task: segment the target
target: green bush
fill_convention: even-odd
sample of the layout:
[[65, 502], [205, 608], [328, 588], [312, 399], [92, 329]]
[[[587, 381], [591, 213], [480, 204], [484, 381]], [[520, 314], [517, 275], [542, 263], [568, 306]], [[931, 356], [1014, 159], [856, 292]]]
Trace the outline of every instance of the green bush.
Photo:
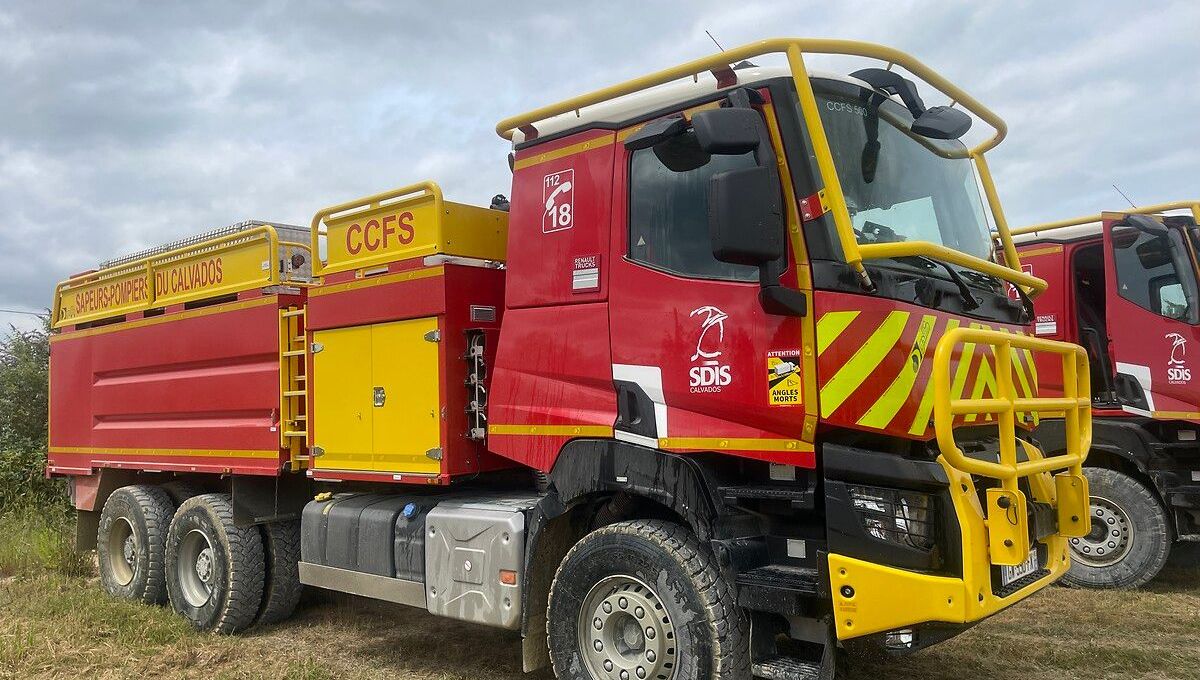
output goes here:
[[49, 333], [48, 320], [39, 328], [27, 331], [11, 328], [0, 340], [0, 513], [16, 508], [35, 507], [43, 509], [65, 510], [67, 506], [62, 482], [45, 478], [47, 438]]

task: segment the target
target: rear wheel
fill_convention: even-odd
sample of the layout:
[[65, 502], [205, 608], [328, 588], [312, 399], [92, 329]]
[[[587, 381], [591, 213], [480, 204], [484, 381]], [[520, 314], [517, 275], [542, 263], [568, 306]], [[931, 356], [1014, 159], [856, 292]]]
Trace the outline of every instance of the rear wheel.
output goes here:
[[234, 524], [232, 505], [227, 494], [204, 494], [184, 501], [172, 520], [167, 542], [167, 590], [173, 608], [199, 629], [231, 634], [247, 627], [256, 619], [263, 594], [265, 565], [262, 539], [257, 526], [241, 527]]
[[97, 553], [101, 584], [106, 593], [118, 598], [156, 604], [164, 603], [167, 598], [165, 579], [165, 546], [174, 506], [169, 496], [160, 488], [146, 485], [136, 485], [119, 488], [109, 496], [102, 509], [97, 535]]
[[284, 620], [292, 614], [300, 599], [303, 587], [299, 580], [298, 567], [300, 556], [300, 521], [267, 523], [261, 526], [266, 562], [266, 570], [263, 597], [256, 623], [271, 624]]
[[161, 487], [171, 498], [177, 508], [187, 500], [195, 496], [199, 495], [204, 492], [198, 487], [186, 481], [175, 480], [164, 484]]
[[1171, 542], [1166, 513], [1154, 495], [1139, 481], [1123, 473], [1108, 469], [1088, 468], [1084, 470], [1090, 486], [1092, 531], [1086, 536], [1071, 539], [1072, 565], [1063, 580], [1066, 585], [1089, 588], [1138, 588], [1158, 574], [1167, 561]]
[[663, 521], [624, 521], [593, 531], [572, 548], [559, 568], [551, 587], [547, 619], [548, 645], [556, 677], [573, 680], [682, 680], [747, 678], [750, 674], [747, 641], [748, 622], [712, 559], [687, 528]]

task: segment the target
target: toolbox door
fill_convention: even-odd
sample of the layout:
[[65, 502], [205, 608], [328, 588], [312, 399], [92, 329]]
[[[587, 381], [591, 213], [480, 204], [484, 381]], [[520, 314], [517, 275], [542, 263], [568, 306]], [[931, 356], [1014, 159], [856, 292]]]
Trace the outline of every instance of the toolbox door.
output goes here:
[[424, 318], [374, 325], [370, 361], [372, 372], [371, 394], [373, 414], [374, 470], [412, 474], [437, 474], [441, 472], [440, 401], [438, 343], [435, 336], [438, 327], [436, 318]]
[[362, 326], [313, 332], [313, 341], [322, 348], [313, 355], [314, 374], [313, 412], [315, 429], [314, 445], [325, 452], [313, 458], [312, 467], [319, 469], [365, 471], [373, 469], [372, 400], [372, 326]]

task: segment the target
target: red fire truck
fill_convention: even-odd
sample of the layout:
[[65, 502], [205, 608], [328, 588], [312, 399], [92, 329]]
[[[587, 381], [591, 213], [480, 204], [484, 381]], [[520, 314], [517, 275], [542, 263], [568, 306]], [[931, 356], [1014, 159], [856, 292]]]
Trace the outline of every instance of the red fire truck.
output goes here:
[[[1029, 335], [1031, 307], [1007, 294], [1009, 283], [1034, 296], [1046, 283], [1021, 271], [983, 156], [1005, 136], [1005, 123], [983, 105], [907, 54], [883, 47], [838, 40], [776, 39], [730, 50], [502, 121], [496, 131], [511, 142], [512, 196], [485, 208], [450, 202], [428, 181], [318, 211], [305, 241], [283, 226], [254, 223], [112, 263], [59, 284], [55, 299], [49, 473], [69, 478], [83, 542], [96, 541], [103, 587], [116, 597], [170, 605], [199, 628], [230, 632], [284, 618], [304, 584], [420, 607], [439, 615], [523, 631], [525, 667], [552, 666], [562, 678], [831, 678], [836, 647], [856, 642], [905, 653], [944, 639], [1052, 583], [1069, 568], [1068, 538], [1089, 532], [1084, 462], [1090, 438], [1089, 370], [1082, 348]], [[1038, 412], [1063, 412], [1068, 444], [1058, 456], [1043, 456], [1029, 434]], [[1057, 397], [1039, 397], [1033, 355], [1049, 354], [1068, 378]], [[848, 75], [809, 72], [805, 54], [856, 56], [872, 64]], [[995, 262], [977, 171], [1012, 267]], [[970, 148], [960, 140], [975, 120], [987, 126], [982, 141]], [[914, 80], [951, 102], [927, 108]]]
[[[1155, 576], [1166, 562], [1173, 540], [1200, 540], [1200, 383], [1193, 382], [1188, 350], [1200, 343], [1200, 298], [1197, 291], [1200, 202], [1177, 202], [1035, 225], [1014, 231], [1024, 267], [1051, 284], [1035, 303], [1037, 336], [1083, 344], [1089, 354], [1095, 420], [1093, 446], [1085, 473], [1091, 482], [1092, 532], [1072, 539], [1073, 563], [1065, 582], [1084, 587], [1139, 587]], [[1063, 448], [1063, 422], [1052, 418], [1041, 421], [1038, 438], [1050, 451]], [[1041, 383], [1050, 391], [1058, 379], [1053, 366], [1040, 366]]]

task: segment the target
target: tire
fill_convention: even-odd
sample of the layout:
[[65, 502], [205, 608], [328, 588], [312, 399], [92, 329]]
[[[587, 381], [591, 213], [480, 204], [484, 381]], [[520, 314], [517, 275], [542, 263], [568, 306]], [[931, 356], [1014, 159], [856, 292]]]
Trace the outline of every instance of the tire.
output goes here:
[[170, 497], [176, 507], [180, 506], [187, 500], [204, 492], [199, 488], [186, 481], [175, 480], [161, 485], [161, 487]]
[[255, 621], [262, 600], [265, 575], [265, 564], [262, 538], [257, 526], [241, 527], [234, 525], [230, 497], [226, 494], [204, 494], [184, 501], [171, 523], [167, 541], [167, 590], [173, 609], [199, 629], [228, 634], [247, 628]]
[[688, 529], [665, 521], [634, 520], [616, 523], [589, 533], [568, 552], [552, 581], [547, 612], [547, 641], [556, 678], [572, 680], [620, 679], [622, 670], [630, 680], [659, 680], [740, 679], [750, 677], [747, 619], [712, 558]]
[[159, 487], [143, 485], [120, 487], [108, 497], [102, 509], [97, 535], [97, 554], [102, 588], [110, 595], [121, 599], [139, 601], [151, 604], [161, 604], [167, 601], [165, 577], [165, 558], [169, 524], [175, 508], [168, 495]]
[[260, 527], [264, 545], [266, 569], [262, 601], [255, 624], [272, 624], [285, 620], [293, 613], [301, 597], [303, 589], [299, 579], [298, 566], [300, 558], [300, 521], [288, 521], [264, 524]]
[[1092, 531], [1087, 537], [1071, 539], [1072, 566], [1063, 579], [1064, 584], [1075, 587], [1130, 589], [1141, 587], [1157, 575], [1167, 561], [1171, 545], [1171, 536], [1166, 513], [1156, 497], [1139, 481], [1123, 473], [1108, 469], [1084, 468], [1090, 486]]

